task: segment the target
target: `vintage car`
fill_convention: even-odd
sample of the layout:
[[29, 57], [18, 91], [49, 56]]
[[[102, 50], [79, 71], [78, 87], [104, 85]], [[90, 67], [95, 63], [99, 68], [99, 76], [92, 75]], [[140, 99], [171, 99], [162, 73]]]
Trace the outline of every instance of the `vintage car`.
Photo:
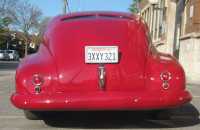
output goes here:
[[17, 69], [16, 74], [16, 92], [12, 95], [11, 100], [14, 106], [24, 110], [25, 116], [29, 119], [36, 119], [41, 117], [48, 111], [80, 111], [85, 110], [89, 111], [108, 110], [153, 110], [153, 116], [158, 119], [169, 119], [171, 112], [171, 108], [177, 107], [189, 103], [192, 98], [191, 94], [186, 89], [185, 73], [179, 62], [175, 58], [168, 54], [159, 53], [152, 44], [151, 37], [146, 24], [144, 20], [138, 16], [130, 13], [99, 11], [85, 12], [70, 13], [57, 16], [50, 21], [43, 35], [43, 41], [37, 53], [28, 56], [23, 59]]

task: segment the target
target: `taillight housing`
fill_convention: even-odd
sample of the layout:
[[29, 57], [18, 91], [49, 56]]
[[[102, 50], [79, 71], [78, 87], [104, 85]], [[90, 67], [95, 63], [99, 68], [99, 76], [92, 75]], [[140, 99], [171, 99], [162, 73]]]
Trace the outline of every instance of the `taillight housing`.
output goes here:
[[163, 82], [167, 82], [171, 80], [171, 74], [167, 71], [163, 71], [160, 76], [160, 77]]
[[38, 86], [41, 85], [42, 85], [43, 81], [43, 77], [39, 74], [35, 74], [37, 75], [34, 75], [32, 80], [34, 84]]

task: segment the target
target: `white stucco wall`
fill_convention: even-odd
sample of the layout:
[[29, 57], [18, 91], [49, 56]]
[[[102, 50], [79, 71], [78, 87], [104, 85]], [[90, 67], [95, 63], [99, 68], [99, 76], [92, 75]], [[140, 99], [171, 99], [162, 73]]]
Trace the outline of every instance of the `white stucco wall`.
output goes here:
[[200, 34], [192, 33], [190, 34], [189, 34], [180, 38], [180, 47], [179, 60], [185, 71], [188, 84], [189, 83], [195, 83], [200, 84]]

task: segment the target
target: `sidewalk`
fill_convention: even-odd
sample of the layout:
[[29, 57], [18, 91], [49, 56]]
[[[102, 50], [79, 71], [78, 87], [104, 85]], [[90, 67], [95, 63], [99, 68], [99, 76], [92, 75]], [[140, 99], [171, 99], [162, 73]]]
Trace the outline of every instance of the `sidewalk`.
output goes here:
[[15, 75], [16, 71], [14, 70], [1, 70], [0, 73], [0, 81], [2, 81], [7, 80], [11, 78], [15, 78]]

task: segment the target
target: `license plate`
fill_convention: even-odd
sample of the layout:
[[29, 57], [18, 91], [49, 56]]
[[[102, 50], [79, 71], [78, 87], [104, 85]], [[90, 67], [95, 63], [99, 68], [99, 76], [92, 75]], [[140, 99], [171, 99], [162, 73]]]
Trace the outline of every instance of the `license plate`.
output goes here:
[[118, 63], [118, 46], [86, 46], [85, 49], [85, 62], [88, 63]]

